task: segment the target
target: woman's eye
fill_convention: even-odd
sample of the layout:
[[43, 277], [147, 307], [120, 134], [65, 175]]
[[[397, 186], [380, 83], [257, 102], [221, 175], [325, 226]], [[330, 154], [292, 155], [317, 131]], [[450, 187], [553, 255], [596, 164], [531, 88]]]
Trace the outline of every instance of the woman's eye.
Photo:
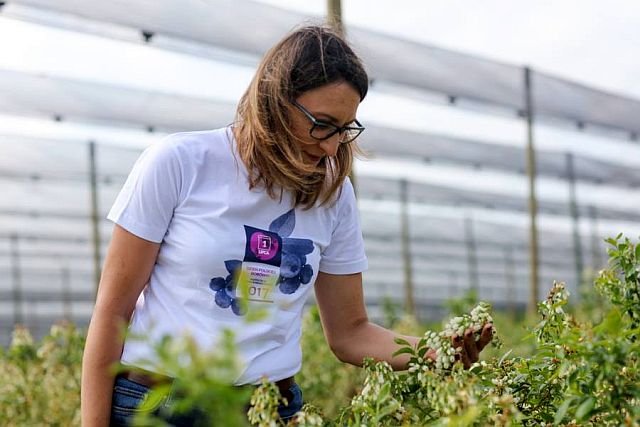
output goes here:
[[335, 126], [331, 124], [322, 122], [316, 122], [316, 127], [317, 127], [323, 130], [335, 129]]
[[330, 124], [321, 122], [316, 122], [311, 131], [311, 136], [317, 139], [324, 139], [330, 136], [336, 132], [336, 127]]

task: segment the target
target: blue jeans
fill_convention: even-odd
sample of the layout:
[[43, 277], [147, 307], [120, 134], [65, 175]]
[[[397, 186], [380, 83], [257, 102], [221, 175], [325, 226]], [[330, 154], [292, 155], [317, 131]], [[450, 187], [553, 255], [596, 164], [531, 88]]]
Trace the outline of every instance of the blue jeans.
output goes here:
[[[131, 426], [135, 415], [140, 411], [139, 407], [151, 389], [145, 386], [125, 378], [117, 377], [115, 383], [112, 397], [111, 418], [111, 427]], [[212, 425], [209, 415], [197, 409], [187, 414], [175, 415], [169, 416], [163, 419], [172, 426], [207, 426]], [[289, 389], [293, 397], [287, 406], [281, 405], [278, 408], [278, 412], [282, 420], [286, 421], [293, 417], [303, 406], [303, 398], [301, 389], [296, 383]], [[166, 412], [169, 400], [168, 397], [163, 400], [159, 401], [155, 407], [151, 409], [157, 416]], [[209, 414], [214, 418], [215, 414]]]

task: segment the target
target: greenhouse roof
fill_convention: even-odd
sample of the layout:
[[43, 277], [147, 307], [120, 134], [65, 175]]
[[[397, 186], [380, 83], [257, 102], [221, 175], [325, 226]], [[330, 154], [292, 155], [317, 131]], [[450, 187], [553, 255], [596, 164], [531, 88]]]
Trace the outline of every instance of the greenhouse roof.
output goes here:
[[[129, 126], [173, 132], [197, 129], [209, 129], [227, 125], [233, 121], [235, 105], [211, 99], [199, 98], [111, 85], [3, 70], [0, 70], [0, 112], [52, 117], [62, 120], [103, 123], [113, 126]], [[458, 138], [439, 134], [411, 131], [378, 126], [369, 126], [362, 138], [364, 148], [381, 157], [396, 156], [432, 162], [450, 163], [466, 167], [495, 169], [522, 174], [526, 174], [526, 154], [523, 147], [511, 146], [483, 140]], [[573, 154], [574, 179], [584, 181], [634, 187], [640, 186], [640, 169], [614, 164], [589, 157]], [[565, 179], [569, 178], [565, 153], [537, 150], [537, 175]]]
[[[154, 0], [138, 1], [114, 0], [107, 2], [79, 2], [75, 0], [9, 0], [5, 7], [7, 15], [41, 20], [33, 8], [137, 29], [143, 31], [259, 56], [284, 34], [302, 22], [321, 21], [321, 17], [308, 16], [252, 1], [212, 0], [205, 2], [197, 0]], [[524, 75], [522, 67], [514, 66], [350, 26], [347, 33], [364, 58], [373, 79], [393, 82], [421, 90], [440, 92], [454, 98], [461, 98], [493, 104], [525, 112]], [[532, 76], [534, 108], [537, 115], [563, 118], [584, 124], [588, 123], [623, 130], [636, 139], [640, 131], [640, 101], [598, 90], [542, 73], [533, 72]], [[69, 19], [62, 18], [57, 21], [63, 26], [71, 25]], [[92, 32], [87, 24], [76, 26]]]

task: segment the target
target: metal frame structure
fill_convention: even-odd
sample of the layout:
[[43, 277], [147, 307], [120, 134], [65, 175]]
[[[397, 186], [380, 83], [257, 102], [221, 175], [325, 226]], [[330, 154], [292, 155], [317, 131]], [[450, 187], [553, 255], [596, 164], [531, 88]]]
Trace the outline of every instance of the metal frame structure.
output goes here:
[[[527, 190], [520, 195], [475, 191], [405, 179], [390, 179], [365, 173], [358, 176], [358, 193], [362, 201], [390, 201], [397, 206], [396, 214], [363, 213], [365, 239], [374, 264], [368, 282], [372, 288], [401, 287], [408, 312], [431, 305], [423, 299], [423, 288], [437, 283], [468, 282], [466, 287], [504, 290], [499, 303], [509, 307], [524, 303], [511, 288], [529, 273], [528, 307], [532, 310], [539, 296], [539, 282], [553, 278], [552, 269], [571, 274], [577, 282], [584, 278], [587, 252], [593, 269], [601, 264], [597, 242], [601, 221], [640, 223], [640, 214], [634, 211], [582, 202], [576, 195], [577, 182], [634, 190], [640, 183], [639, 170], [581, 154], [534, 150], [535, 123], [573, 122], [577, 131], [611, 131], [615, 138], [636, 142], [640, 131], [640, 101], [604, 92], [531, 70], [442, 49], [349, 26], [348, 35], [370, 67], [374, 87], [384, 83], [419, 94], [437, 94], [454, 108], [469, 106], [493, 115], [497, 111], [521, 118], [527, 147], [509, 146], [482, 139], [464, 139], [446, 135], [370, 126], [363, 140], [378, 157], [417, 161], [425, 167], [441, 164], [466, 169], [499, 170], [519, 177], [527, 173]], [[16, 227], [0, 228], [0, 271], [6, 263], [8, 280], [0, 285], [0, 295], [10, 296], [18, 305], [13, 311], [13, 322], [23, 321], [25, 299], [50, 298], [52, 294], [28, 287], [29, 277], [40, 270], [25, 268], [26, 260], [72, 260], [79, 265], [91, 265], [77, 253], [92, 252], [92, 268], [58, 267], [64, 298], [84, 301], [86, 293], [74, 288], [77, 279], [85, 282], [88, 270], [97, 283], [108, 224], [101, 218], [137, 153], [87, 140], [81, 151], [76, 148], [65, 153], [60, 142], [0, 134], [0, 149], [11, 147], [10, 156], [0, 156], [0, 181], [9, 195], [26, 194], [0, 205], [0, 217], [15, 221]], [[90, 4], [68, 0], [9, 0], [0, 11], [5, 16], [171, 49], [252, 66], [263, 51], [290, 29], [309, 17], [250, 1], [215, 0], [205, 3], [194, 0], [116, 1]], [[233, 105], [219, 100], [136, 89], [0, 69], [0, 112], [65, 121], [167, 132], [222, 126], [233, 120]], [[530, 228], [500, 226], [479, 220], [469, 213], [478, 208], [529, 216]], [[536, 198], [536, 177], [549, 177], [565, 181], [571, 191], [568, 202]], [[417, 206], [458, 210], [459, 216], [447, 219], [450, 228], [424, 225], [439, 220], [415, 212]], [[553, 233], [538, 223], [538, 213], [565, 218], [572, 223], [569, 233]], [[375, 244], [397, 248], [398, 258], [387, 263]], [[339, 1], [328, 2], [336, 26], [340, 22]], [[592, 233], [588, 240], [580, 232], [580, 221], [590, 220]], [[58, 233], [48, 232], [42, 217], [59, 224]], [[60, 156], [64, 169], [45, 159], [47, 155]], [[430, 247], [449, 248], [451, 255], [434, 254]], [[444, 264], [447, 258], [452, 266], [444, 269], [428, 263]], [[78, 199], [87, 203], [78, 210]], [[246, 32], [240, 22], [254, 29]]]

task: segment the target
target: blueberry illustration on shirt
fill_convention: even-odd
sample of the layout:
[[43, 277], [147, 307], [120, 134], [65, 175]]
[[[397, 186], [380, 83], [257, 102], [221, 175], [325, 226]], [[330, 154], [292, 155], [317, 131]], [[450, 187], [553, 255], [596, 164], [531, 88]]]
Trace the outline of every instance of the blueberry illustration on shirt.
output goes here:
[[241, 270], [243, 279], [249, 282], [249, 300], [259, 302], [273, 303], [272, 294], [274, 286], [283, 294], [293, 294], [303, 285], [310, 283], [314, 273], [311, 265], [307, 263], [307, 255], [314, 251], [313, 240], [289, 237], [295, 228], [295, 210], [291, 209], [270, 223], [269, 231], [246, 225], [244, 226], [246, 237], [244, 260], [225, 260], [225, 267], [228, 273], [226, 277], [215, 277], [211, 279], [209, 287], [215, 294], [215, 304], [224, 309], [231, 308], [233, 313], [240, 316], [245, 314], [247, 306], [237, 292], [237, 284]]

